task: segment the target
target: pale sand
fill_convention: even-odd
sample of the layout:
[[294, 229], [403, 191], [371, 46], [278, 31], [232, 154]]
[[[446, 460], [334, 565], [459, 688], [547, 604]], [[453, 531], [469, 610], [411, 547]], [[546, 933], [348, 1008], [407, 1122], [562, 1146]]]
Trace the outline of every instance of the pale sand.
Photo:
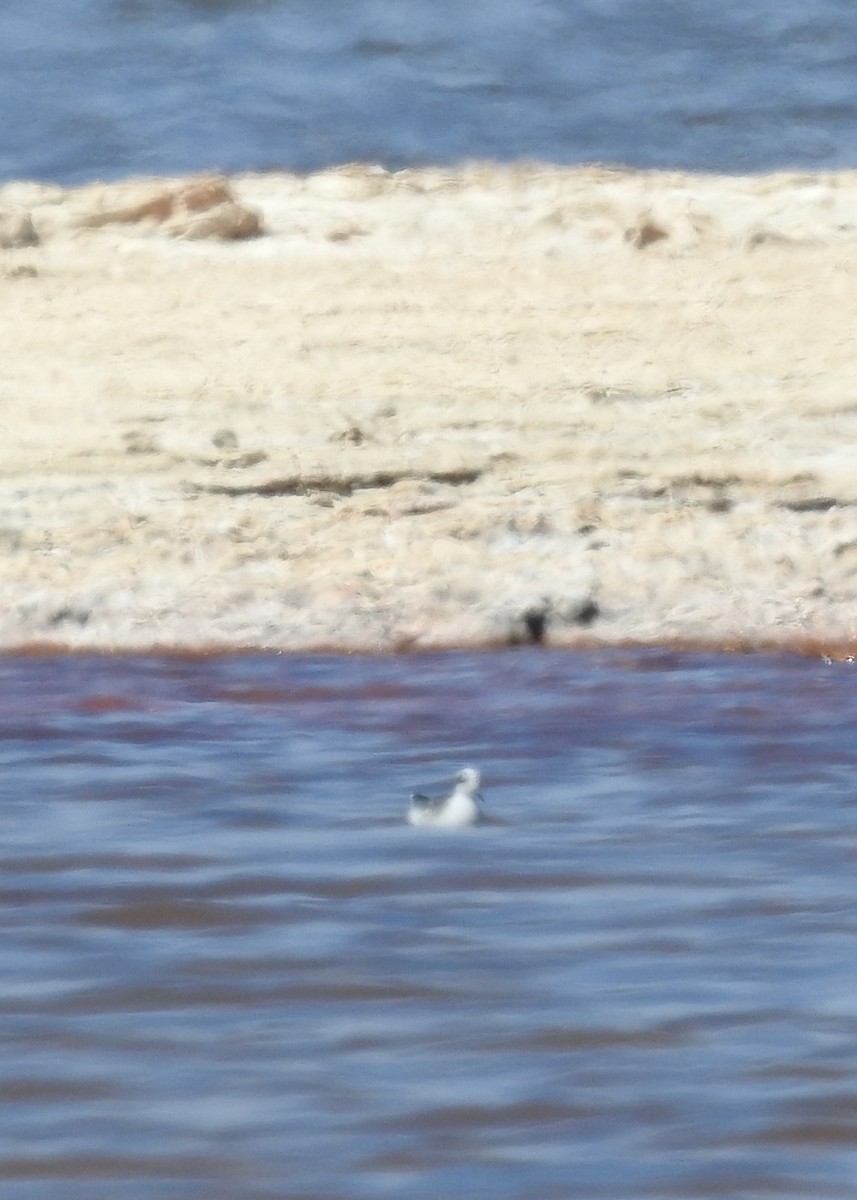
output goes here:
[[[476, 167], [396, 173], [353, 167], [305, 178], [282, 174], [231, 179], [237, 201], [223, 230], [205, 206], [150, 203], [168, 184], [150, 181], [70, 192], [23, 183], [0, 188], [0, 236], [33, 245], [1, 250], [4, 435], [0, 444], [0, 648], [43, 642], [74, 648], [229, 647], [384, 649], [482, 645], [543, 636], [546, 643], [621, 642], [845, 648], [857, 644], [857, 263], [857, 174], [715, 177], [542, 167]], [[252, 232], [254, 211], [265, 226], [261, 238], [224, 242], [209, 235]]]

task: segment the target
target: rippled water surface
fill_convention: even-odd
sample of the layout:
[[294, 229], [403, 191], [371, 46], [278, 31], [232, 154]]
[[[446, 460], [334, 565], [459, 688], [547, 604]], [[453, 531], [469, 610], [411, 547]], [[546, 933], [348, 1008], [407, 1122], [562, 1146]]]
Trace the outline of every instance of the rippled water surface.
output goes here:
[[748, 171], [798, 165], [811, 168], [854, 166], [857, 159], [857, 5], [848, 0], [483, 0], [136, 0], [5, 0], [0, 9], [0, 178], [32, 177], [68, 182], [138, 173], [273, 167], [307, 169], [356, 160], [378, 161], [389, 167], [477, 158], [623, 162], [631, 165]]
[[[790, 658], [677, 656], [656, 652], [512, 652], [399, 658], [9, 658], [0, 660], [3, 852], [0, 864], [0, 1179], [9, 1200], [192, 1197], [489, 1197], [498, 1199], [854, 1195], [857, 1162], [857, 667]], [[470, 831], [413, 830], [401, 820], [409, 790], [468, 761], [483, 767], [489, 823]]]

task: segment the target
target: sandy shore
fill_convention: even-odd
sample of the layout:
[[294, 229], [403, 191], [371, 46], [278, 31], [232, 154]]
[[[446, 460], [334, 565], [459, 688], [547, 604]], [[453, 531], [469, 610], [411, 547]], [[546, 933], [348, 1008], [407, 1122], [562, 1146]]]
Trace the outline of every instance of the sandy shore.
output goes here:
[[857, 349], [857, 173], [732, 178], [530, 166], [398, 172], [352, 166], [305, 178], [278, 173], [199, 182], [153, 180], [70, 191], [19, 182], [0, 189], [4, 436], [0, 442], [0, 648], [46, 643], [76, 648], [227, 647], [386, 649], [528, 641], [817, 647], [841, 654], [857, 645]]

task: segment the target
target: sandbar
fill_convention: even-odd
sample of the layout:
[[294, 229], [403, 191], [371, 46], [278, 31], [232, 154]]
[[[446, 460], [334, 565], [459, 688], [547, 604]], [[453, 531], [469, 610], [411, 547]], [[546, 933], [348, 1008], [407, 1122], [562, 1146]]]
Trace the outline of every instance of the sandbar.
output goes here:
[[396, 172], [355, 164], [302, 177], [284, 172], [189, 180], [138, 179], [74, 189], [18, 181], [0, 188], [3, 437], [0, 441], [0, 649], [379, 652], [537, 643], [556, 646], [627, 644], [852, 653], [857, 634], [857, 172], [712, 176], [593, 167], [475, 163]]

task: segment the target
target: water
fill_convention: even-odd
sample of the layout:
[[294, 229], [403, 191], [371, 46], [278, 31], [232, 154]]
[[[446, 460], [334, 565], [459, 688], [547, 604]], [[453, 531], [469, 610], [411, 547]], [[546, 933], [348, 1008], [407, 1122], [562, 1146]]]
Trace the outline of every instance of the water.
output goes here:
[[67, 183], [132, 174], [275, 167], [305, 170], [348, 161], [378, 161], [389, 167], [477, 158], [616, 162], [648, 167], [751, 171], [787, 166], [852, 168], [857, 162], [857, 7], [849, 0], [468, 0], [166, 0], [7, 0], [0, 11], [0, 178], [37, 178]]
[[[800, 659], [615, 652], [512, 652], [391, 658], [0, 658], [0, 801], [4, 827], [0, 880], [0, 1178], [8, 1200], [363, 1198], [462, 1195], [499, 1200], [853, 1195], [857, 1160], [856, 667]], [[483, 767], [490, 823], [471, 831], [412, 830], [402, 820], [409, 789], [467, 761]]]

